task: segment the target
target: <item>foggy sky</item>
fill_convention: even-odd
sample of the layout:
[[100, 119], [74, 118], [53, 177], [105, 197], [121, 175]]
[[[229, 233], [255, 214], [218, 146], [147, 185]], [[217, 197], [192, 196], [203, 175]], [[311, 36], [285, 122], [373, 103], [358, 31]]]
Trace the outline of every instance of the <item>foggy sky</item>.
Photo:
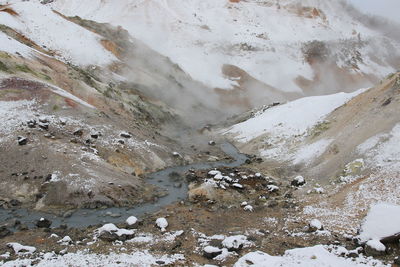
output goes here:
[[363, 12], [382, 16], [396, 21], [400, 23], [400, 0], [347, 0], [355, 6], [362, 10]]

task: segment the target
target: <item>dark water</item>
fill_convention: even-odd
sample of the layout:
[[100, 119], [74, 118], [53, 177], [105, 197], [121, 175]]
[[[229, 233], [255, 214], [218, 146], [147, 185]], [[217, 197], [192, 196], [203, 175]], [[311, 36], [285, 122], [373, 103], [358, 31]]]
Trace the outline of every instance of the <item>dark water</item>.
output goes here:
[[[134, 207], [99, 209], [79, 209], [74, 212], [71, 217], [67, 218], [42, 212], [32, 210], [20, 209], [13, 211], [0, 209], [0, 224], [15, 218], [31, 227], [34, 225], [34, 222], [42, 217], [49, 219], [53, 222], [52, 227], [56, 227], [61, 224], [65, 224], [69, 227], [81, 228], [93, 225], [108, 223], [119, 223], [125, 221], [126, 217], [133, 216], [140, 217], [147, 213], [153, 213], [174, 202], [186, 199], [188, 190], [187, 181], [178, 181], [183, 184], [180, 188], [174, 187], [175, 181], [168, 176], [173, 172], [178, 173], [182, 176], [190, 169], [198, 170], [214, 168], [225, 166], [228, 167], [236, 167], [242, 165], [248, 157], [240, 153], [231, 143], [225, 143], [221, 145], [221, 149], [234, 160], [230, 162], [224, 161], [199, 163], [182, 166], [172, 167], [147, 175], [146, 182], [157, 186], [167, 191], [169, 195], [159, 198], [157, 202], [141, 204]], [[120, 217], [114, 218], [108, 215], [109, 213], [114, 214], [120, 214]]]

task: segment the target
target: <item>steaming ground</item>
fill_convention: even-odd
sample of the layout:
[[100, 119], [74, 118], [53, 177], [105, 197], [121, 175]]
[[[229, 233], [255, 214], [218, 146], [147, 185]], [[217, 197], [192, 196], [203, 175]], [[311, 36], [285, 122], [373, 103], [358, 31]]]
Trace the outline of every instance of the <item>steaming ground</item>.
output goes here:
[[[399, 208], [399, 113], [399, 40], [395, 25], [375, 17], [363, 16], [356, 10], [340, 1], [196, 1], [79, 1], [15, 1], [0, 5], [0, 196], [0, 265], [77, 266], [92, 265], [197, 266], [387, 266], [398, 263], [400, 231], [395, 214]], [[177, 201], [149, 214], [130, 214], [125, 208], [145, 203], [157, 209], [166, 193], [187, 191], [187, 198], [180, 199], [173, 193], [167, 195]], [[83, 220], [89, 216], [82, 208], [89, 208], [99, 225], [75, 229], [63, 224], [76, 218]], [[191, 169], [158, 176], [149, 183], [147, 175], [158, 170], [200, 162]], [[247, 160], [235, 150], [226, 156], [219, 147], [228, 140], [249, 156]], [[23, 209], [44, 212], [27, 225]], [[225, 166], [233, 158], [246, 164]], [[156, 183], [166, 185], [164, 191]]]

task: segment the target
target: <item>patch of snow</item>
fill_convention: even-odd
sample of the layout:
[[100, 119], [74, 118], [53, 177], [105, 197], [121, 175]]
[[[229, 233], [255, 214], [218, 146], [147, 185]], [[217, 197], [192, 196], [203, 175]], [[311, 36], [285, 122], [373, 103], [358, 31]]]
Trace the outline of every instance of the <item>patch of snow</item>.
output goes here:
[[96, 230], [96, 233], [99, 235], [104, 232], [108, 232], [117, 234], [118, 236], [127, 235], [132, 235], [136, 232], [133, 230], [121, 229], [119, 228], [115, 225], [111, 223], [107, 224], [106, 224]]
[[204, 252], [212, 254], [210, 253], [218, 253], [222, 251], [222, 250], [216, 247], [211, 246], [207, 246], [203, 248]]
[[0, 50], [8, 53], [11, 54], [19, 53], [20, 54], [24, 57], [32, 57], [34, 50], [27, 46], [26, 46], [19, 42], [13, 39], [4, 33], [0, 31], [0, 41], [1, 45]]
[[325, 117], [334, 110], [364, 91], [364, 88], [352, 93], [339, 93], [330, 95], [306, 97], [281, 105], [265, 110], [264, 112], [246, 121], [235, 125], [224, 132], [235, 135], [235, 139], [240, 142], [248, 142], [262, 135], [268, 134], [272, 138], [292, 137], [298, 135], [304, 135], [306, 131], [318, 123], [323, 121]]
[[386, 250], [386, 249], [385, 245], [381, 243], [378, 239], [373, 239], [369, 240], [366, 244], [366, 246], [367, 246], [377, 251], [378, 251], [382, 252]]
[[25, 246], [18, 243], [12, 242], [13, 243], [8, 243], [7, 246], [13, 249], [16, 254], [31, 254], [35, 252], [36, 250], [36, 248], [31, 246]]
[[304, 146], [303, 146], [295, 153], [293, 157], [294, 159], [293, 164], [297, 164], [308, 161], [311, 161], [316, 158], [322, 155], [326, 150], [331, 143], [332, 143], [333, 139], [321, 139], [311, 144]]
[[238, 249], [244, 247], [248, 247], [252, 245], [253, 244], [249, 241], [248, 241], [246, 236], [242, 235], [234, 235], [236, 236], [231, 236], [227, 237], [222, 241], [222, 245], [226, 248], [231, 249]]
[[371, 239], [375, 239], [380, 240], [386, 237], [389, 237], [396, 234], [400, 234], [400, 206], [391, 204], [381, 203], [372, 206], [369, 212], [361, 226], [360, 234], [358, 237], [361, 242], [365, 242]]
[[386, 267], [390, 267], [377, 260], [370, 258], [360, 257], [353, 259], [340, 257], [333, 251], [328, 251], [329, 248], [321, 245], [311, 247], [294, 249], [286, 251], [283, 256], [272, 256], [266, 253], [259, 251], [249, 253], [240, 258], [234, 265], [234, 267], [279, 267], [283, 266], [288, 267], [306, 266], [309, 267], [329, 267], [333, 266], [338, 267], [363, 267], [367, 266]]
[[146, 250], [129, 253], [129, 254], [122, 253], [98, 254], [90, 253], [83, 251], [79, 251], [75, 253], [70, 253], [63, 255], [59, 255], [52, 253], [43, 257], [39, 257], [35, 259], [18, 259], [13, 261], [9, 261], [2, 264], [3, 267], [22, 266], [29, 266], [34, 265], [40, 267], [65, 266], [74, 267], [87, 266], [89, 262], [91, 266], [115, 266], [116, 262], [120, 263], [117, 265], [126, 266], [138, 266], [149, 267], [157, 265], [157, 261], [162, 261], [167, 265], [173, 265], [179, 261], [184, 260], [184, 256], [181, 254], [159, 255], [155, 255]]

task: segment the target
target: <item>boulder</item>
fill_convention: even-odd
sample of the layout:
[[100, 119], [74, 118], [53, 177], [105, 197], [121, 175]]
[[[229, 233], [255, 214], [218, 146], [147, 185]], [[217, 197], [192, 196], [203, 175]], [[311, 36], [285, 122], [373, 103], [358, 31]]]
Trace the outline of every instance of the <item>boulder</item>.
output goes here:
[[127, 132], [124, 132], [120, 133], [120, 136], [124, 138], [130, 138], [133, 136], [129, 133]]
[[39, 128], [40, 128], [44, 130], [48, 130], [49, 128], [49, 123], [45, 123], [41, 122], [38, 124]]
[[385, 245], [380, 242], [379, 240], [375, 239], [370, 239], [365, 245], [364, 250], [366, 255], [369, 256], [381, 256], [386, 254], [386, 249]]
[[321, 222], [319, 220], [315, 219], [311, 220], [308, 226], [309, 233], [310, 232], [315, 232], [319, 230], [323, 230], [323, 226]]
[[221, 254], [222, 252], [222, 250], [220, 248], [211, 246], [207, 246], [203, 249], [203, 253], [204, 257], [209, 258], [207, 259], [212, 259]]
[[291, 181], [291, 185], [294, 186], [298, 187], [304, 185], [306, 183], [304, 177], [302, 176], [297, 176]]
[[73, 135], [78, 136], [79, 136], [79, 137], [83, 135], [83, 130], [81, 129], [77, 129], [79, 130], [75, 130], [73, 133]]
[[25, 137], [19, 136], [17, 138], [18, 144], [22, 146], [22, 145], [26, 145], [28, 141], [29, 140]]
[[50, 228], [50, 227], [52, 223], [51, 221], [45, 218], [41, 218], [36, 222], [36, 226], [39, 228]]

